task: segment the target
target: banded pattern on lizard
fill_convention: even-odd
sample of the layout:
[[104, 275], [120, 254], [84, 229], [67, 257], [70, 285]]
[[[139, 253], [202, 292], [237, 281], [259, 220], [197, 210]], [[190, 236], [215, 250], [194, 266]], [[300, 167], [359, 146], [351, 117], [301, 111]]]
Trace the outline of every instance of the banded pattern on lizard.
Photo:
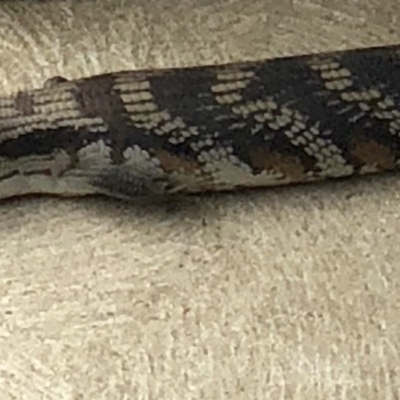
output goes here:
[[218, 191], [298, 183], [394, 170], [400, 166], [400, 46], [393, 45], [229, 64], [110, 73], [68, 81], [62, 78], [51, 78], [41, 89], [22, 91], [0, 99], [0, 198], [35, 193], [47, 193], [67, 196], [97, 193], [123, 198], [133, 198], [137, 196]]

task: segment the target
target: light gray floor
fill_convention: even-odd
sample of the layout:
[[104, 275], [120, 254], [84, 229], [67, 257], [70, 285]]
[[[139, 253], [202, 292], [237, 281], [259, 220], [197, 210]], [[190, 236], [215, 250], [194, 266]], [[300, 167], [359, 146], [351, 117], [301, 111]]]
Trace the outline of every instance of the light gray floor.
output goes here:
[[[0, 204], [0, 388], [4, 399], [330, 399], [397, 399], [400, 395], [399, 345], [400, 285], [400, 180], [394, 176], [267, 191], [251, 194], [208, 197], [196, 203], [167, 207], [140, 208], [102, 199], [61, 200], [48, 198], [20, 199]], [[3, 93], [39, 85], [53, 74], [74, 77], [118, 69], [197, 64], [400, 42], [397, 17], [400, 13], [398, 0], [350, 2], [346, 0], [266, 1], [140, 1], [104, 0], [81, 2], [65, 1], [0, 3], [0, 79]]]

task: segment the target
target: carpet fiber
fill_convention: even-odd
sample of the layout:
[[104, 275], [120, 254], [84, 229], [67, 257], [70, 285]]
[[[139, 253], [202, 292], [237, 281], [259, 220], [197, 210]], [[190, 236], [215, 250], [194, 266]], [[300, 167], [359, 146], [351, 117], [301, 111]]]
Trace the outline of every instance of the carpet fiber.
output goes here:
[[[0, 387], [3, 399], [235, 399], [337, 399], [394, 400], [400, 397], [399, 339], [400, 335], [400, 179], [396, 175], [244, 193], [209, 196], [177, 204], [140, 206], [99, 198], [59, 199], [44, 197], [17, 199], [0, 203]], [[184, 0], [156, 1], [90, 0], [84, 1], [2, 1], [0, 5], [0, 76], [3, 93], [41, 85], [44, 80], [56, 74], [70, 78], [121, 69], [185, 65], [276, 56], [400, 42], [397, 17], [400, 13], [400, 3], [396, 0], [379, 1], [273, 0]]]

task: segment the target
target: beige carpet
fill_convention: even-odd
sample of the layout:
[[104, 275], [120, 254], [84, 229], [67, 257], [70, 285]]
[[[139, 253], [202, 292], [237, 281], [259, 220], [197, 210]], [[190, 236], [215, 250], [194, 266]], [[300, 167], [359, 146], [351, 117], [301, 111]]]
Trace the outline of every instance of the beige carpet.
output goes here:
[[[0, 203], [0, 390], [2, 399], [274, 399], [353, 399], [394, 400], [400, 398], [400, 177], [388, 176], [344, 182], [203, 198], [196, 202], [165, 206], [139, 207], [97, 198], [63, 200], [50, 198], [29, 198]], [[398, 1], [259, 0], [37, 1], [2, 1], [0, 5], [0, 78], [4, 94], [25, 87], [38, 86], [47, 78], [58, 73], [70, 78], [118, 69], [194, 64], [400, 42]]]

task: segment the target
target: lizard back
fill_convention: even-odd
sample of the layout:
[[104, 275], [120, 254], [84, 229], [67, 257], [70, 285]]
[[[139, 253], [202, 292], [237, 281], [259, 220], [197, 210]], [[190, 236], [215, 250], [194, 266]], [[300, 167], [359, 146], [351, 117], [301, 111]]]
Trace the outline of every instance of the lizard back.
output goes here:
[[398, 169], [400, 154], [400, 46], [378, 47], [219, 65], [109, 73], [70, 81], [54, 78], [40, 89], [19, 92], [0, 99], [0, 198], [32, 193], [47, 193], [63, 195], [80, 195], [99, 193], [125, 198], [141, 195], [164, 195], [176, 193], [191, 193], [290, 184]]

